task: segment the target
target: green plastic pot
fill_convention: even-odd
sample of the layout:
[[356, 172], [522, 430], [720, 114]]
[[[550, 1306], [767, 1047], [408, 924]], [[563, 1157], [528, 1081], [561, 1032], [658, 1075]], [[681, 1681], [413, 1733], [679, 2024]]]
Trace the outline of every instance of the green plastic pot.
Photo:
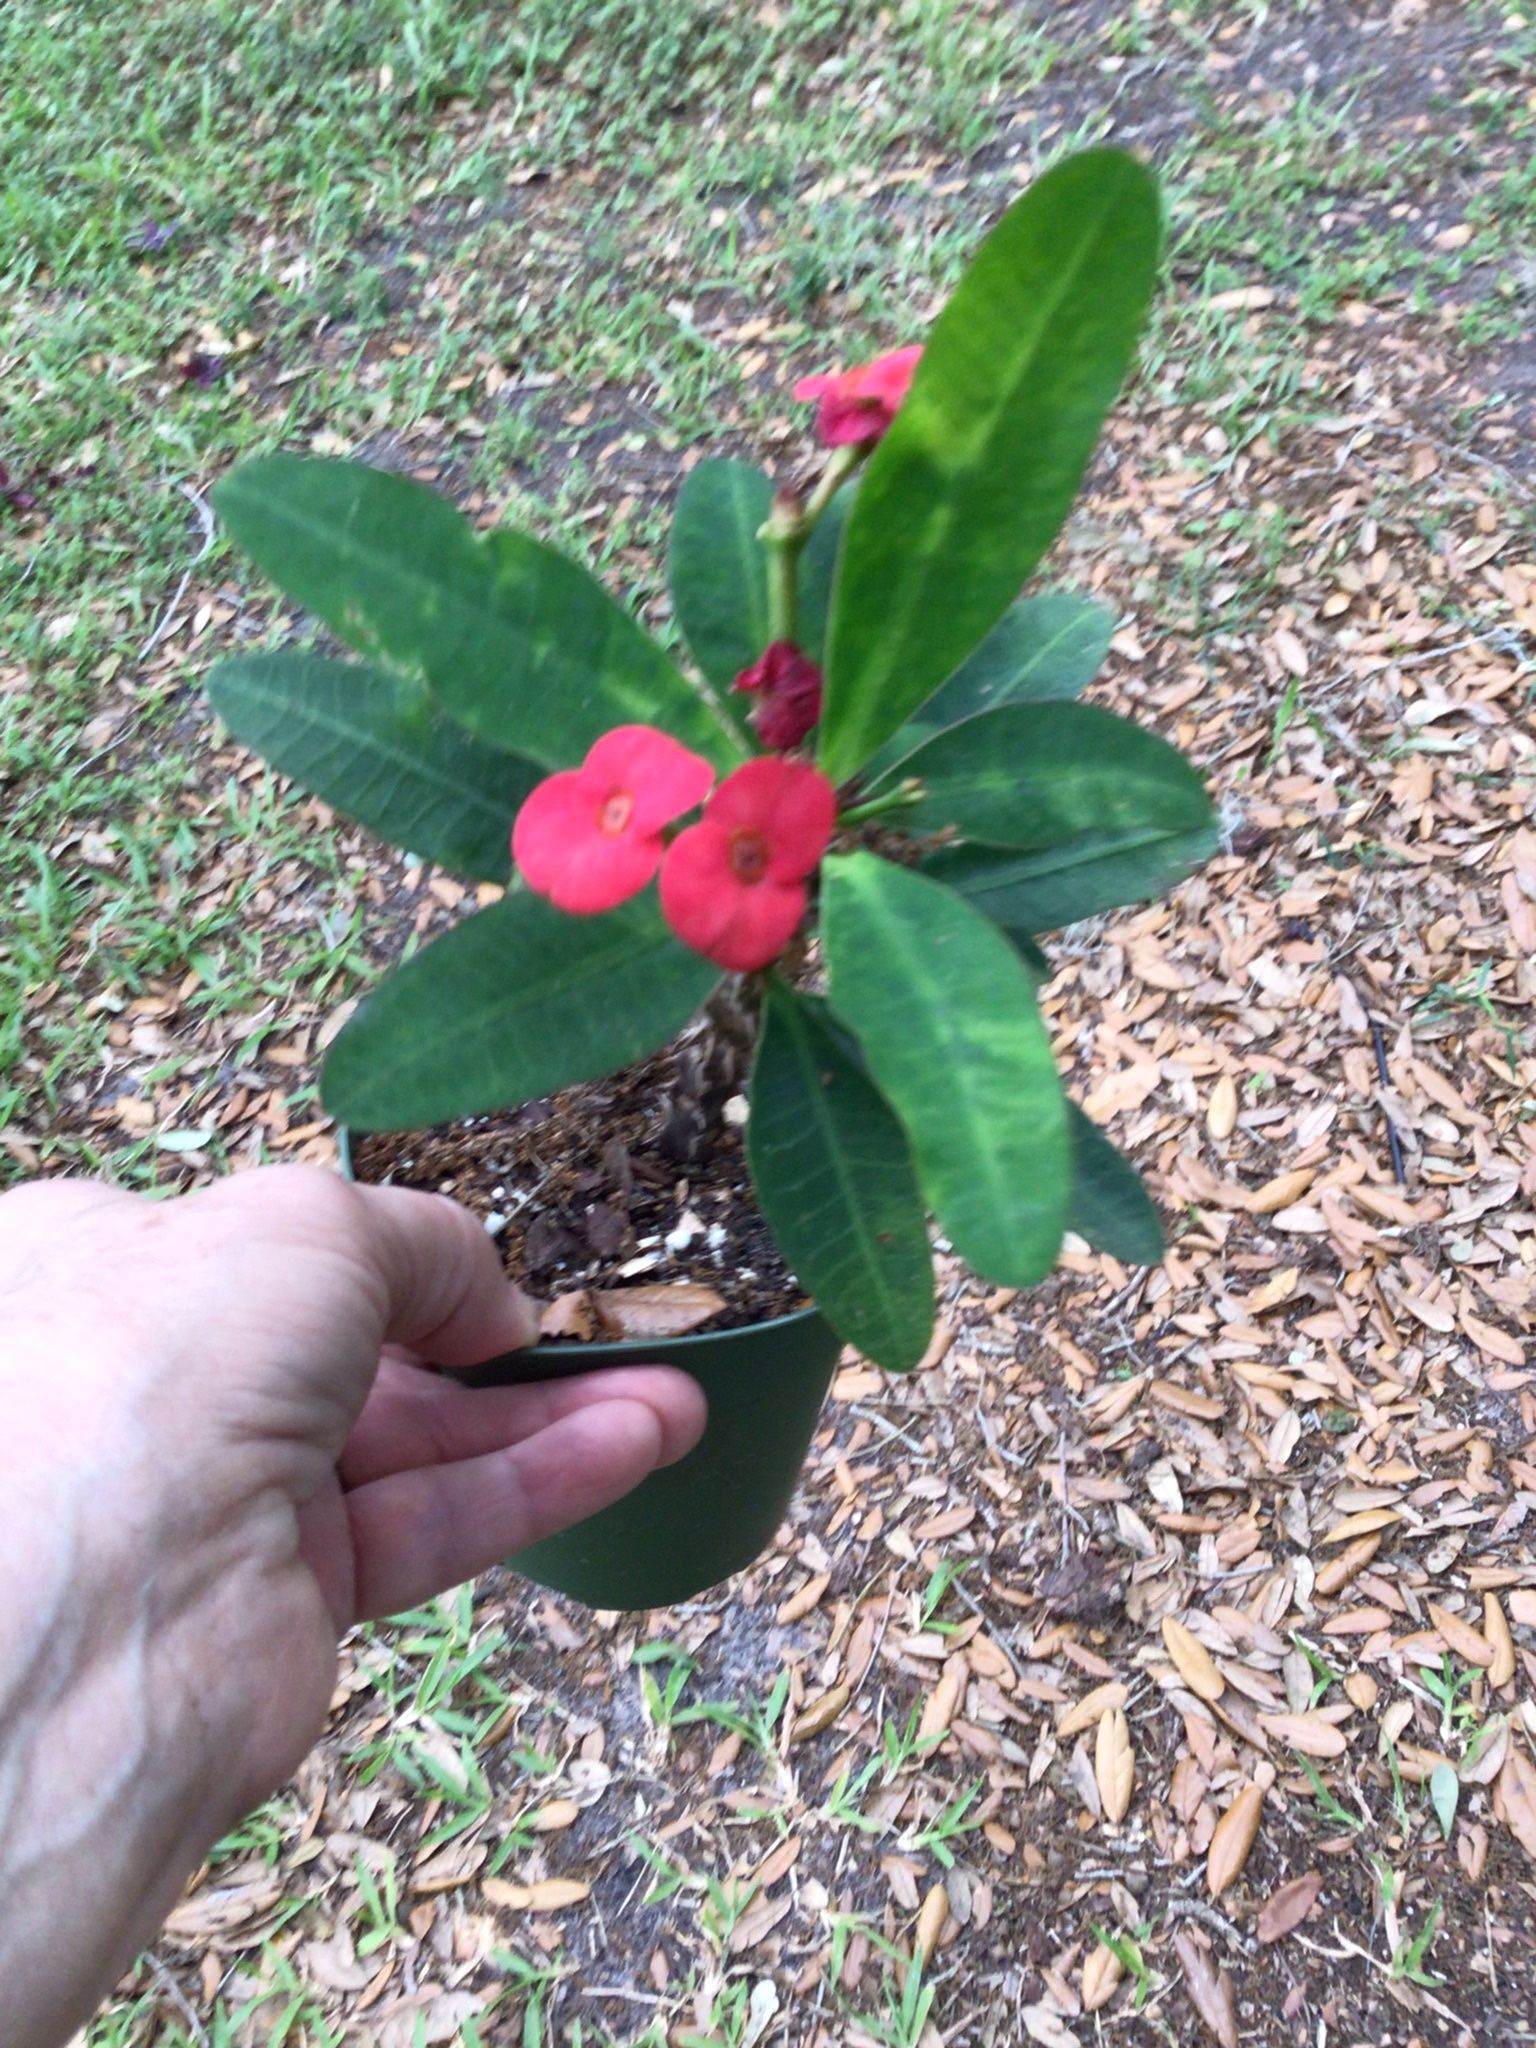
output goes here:
[[[699, 1383], [708, 1403], [708, 1423], [699, 1444], [680, 1462], [654, 1474], [624, 1499], [575, 1527], [508, 1558], [508, 1566], [535, 1582], [601, 1609], [639, 1609], [671, 1605], [695, 1596], [750, 1565], [770, 1544], [794, 1493], [842, 1343], [814, 1308], [745, 1328], [660, 1340], [537, 1345], [452, 1374], [467, 1387], [523, 1385], [571, 1377], [595, 1369], [662, 1363], [687, 1372]], [[340, 1133], [342, 1171], [352, 1176], [350, 1146]]]

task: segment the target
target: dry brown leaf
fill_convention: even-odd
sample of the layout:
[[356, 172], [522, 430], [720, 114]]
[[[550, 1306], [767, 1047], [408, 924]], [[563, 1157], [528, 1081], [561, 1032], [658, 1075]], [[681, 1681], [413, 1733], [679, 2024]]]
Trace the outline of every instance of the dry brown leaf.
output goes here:
[[542, 1311], [539, 1320], [541, 1335], [551, 1338], [568, 1338], [591, 1342], [596, 1332], [596, 1317], [590, 1296], [585, 1289], [555, 1297]]
[[1375, 1706], [1380, 1690], [1378, 1683], [1372, 1675], [1363, 1671], [1356, 1671], [1347, 1675], [1344, 1681], [1344, 1689], [1352, 1704], [1361, 1712], [1368, 1712]]
[[1207, 1857], [1207, 1888], [1212, 1898], [1219, 1897], [1241, 1874], [1256, 1839], [1264, 1805], [1264, 1791], [1258, 1784], [1250, 1783], [1242, 1787], [1218, 1821], [1212, 1834]]
[[522, 1824], [537, 1833], [558, 1832], [574, 1824], [582, 1810], [574, 1800], [558, 1799], [549, 1802], [526, 1817]]
[[1210, 1703], [1220, 1698], [1226, 1689], [1226, 1680], [1209, 1653], [1184, 1623], [1172, 1617], [1166, 1617], [1162, 1624], [1163, 1639], [1169, 1655], [1184, 1681], [1196, 1696]]
[[1316, 1168], [1299, 1168], [1280, 1174], [1248, 1194], [1244, 1206], [1250, 1213], [1260, 1215], [1272, 1214], [1294, 1203], [1306, 1192], [1316, 1178]]
[[1400, 1512], [1394, 1508], [1380, 1507], [1363, 1510], [1346, 1517], [1320, 1539], [1324, 1545], [1331, 1546], [1386, 1529], [1401, 1520]]
[[1079, 1701], [1064, 1707], [1056, 1725], [1056, 1733], [1059, 1740], [1065, 1741], [1096, 1725], [1109, 1709], [1123, 1707], [1129, 1698], [1129, 1688], [1119, 1682], [1107, 1682], [1093, 1689]]
[[1484, 1635], [1494, 1653], [1488, 1667], [1488, 1683], [1496, 1689], [1513, 1682], [1517, 1669], [1515, 1649], [1508, 1621], [1496, 1594], [1490, 1591], [1484, 1593]]
[[1084, 1961], [1081, 1977], [1081, 2002], [1085, 2012], [1096, 2012], [1109, 2002], [1124, 1976], [1124, 1966], [1117, 1955], [1101, 1942], [1096, 1942]]
[[969, 1676], [968, 1661], [962, 1653], [946, 1659], [940, 1679], [925, 1703], [919, 1727], [919, 1739], [927, 1742], [947, 1732], [961, 1701]]
[[1504, 1822], [1529, 1856], [1536, 1860], [1536, 1768], [1519, 1744], [1511, 1746], [1497, 1783]]
[[1238, 2048], [1235, 1992], [1230, 1980], [1188, 1930], [1182, 1929], [1174, 1935], [1174, 1947], [1181, 1965], [1192, 2005], [1204, 2025], [1222, 2048]]
[[949, 1903], [944, 1884], [933, 1884], [924, 1898], [918, 1918], [914, 1940], [914, 1956], [923, 1969], [927, 1968], [942, 1936], [949, 1918]]
[[1224, 1420], [1226, 1411], [1224, 1403], [1215, 1397], [1202, 1395], [1177, 1383], [1163, 1379], [1152, 1379], [1148, 1388], [1149, 1397], [1159, 1405], [1185, 1415], [1207, 1421]]
[[847, 1683], [839, 1683], [803, 1709], [791, 1725], [789, 1740], [791, 1744], [802, 1742], [823, 1731], [839, 1718], [849, 1700], [852, 1691]]
[[693, 1283], [675, 1285], [657, 1284], [592, 1292], [590, 1297], [605, 1335], [626, 1339], [678, 1337], [698, 1328], [725, 1307], [724, 1298], [709, 1287]]
[[1321, 1892], [1324, 1880], [1321, 1872], [1314, 1870], [1283, 1885], [1266, 1901], [1259, 1914], [1256, 1931], [1260, 1942], [1267, 1944], [1278, 1941], [1301, 1925], [1311, 1912]]
[[1340, 1592], [1375, 1556], [1383, 1540], [1380, 1532], [1356, 1538], [1343, 1553], [1318, 1571], [1315, 1583], [1315, 1591], [1326, 1598]]
[[1243, 1305], [1250, 1315], [1260, 1314], [1288, 1300], [1295, 1291], [1300, 1281], [1300, 1267], [1293, 1266], [1279, 1270], [1257, 1288]]
[[781, 1625], [788, 1626], [803, 1619], [816, 1609], [830, 1584], [830, 1573], [824, 1572], [815, 1575], [778, 1607], [776, 1618]]
[[1100, 1719], [1096, 1740], [1095, 1773], [1106, 1820], [1116, 1825], [1123, 1821], [1129, 1810], [1135, 1778], [1135, 1759], [1126, 1718], [1122, 1707], [1113, 1706]]
[[1449, 1649], [1468, 1663], [1485, 1669], [1493, 1664], [1495, 1652], [1479, 1631], [1438, 1603], [1429, 1600], [1426, 1607], [1431, 1621]]
[[481, 1880], [479, 1891], [488, 1903], [512, 1911], [552, 1912], [580, 1904], [590, 1896], [591, 1886], [586, 1881], [560, 1877], [550, 1878], [526, 1885], [492, 1876]]
[[1261, 1714], [1257, 1717], [1260, 1724], [1272, 1737], [1311, 1758], [1329, 1760], [1344, 1755], [1348, 1746], [1345, 1736], [1336, 1726], [1313, 1713], [1301, 1714]]
[[1232, 1076], [1224, 1074], [1219, 1077], [1212, 1088], [1207, 1108], [1206, 1123], [1212, 1137], [1222, 1141], [1231, 1136], [1237, 1122], [1238, 1102], [1236, 1084]]

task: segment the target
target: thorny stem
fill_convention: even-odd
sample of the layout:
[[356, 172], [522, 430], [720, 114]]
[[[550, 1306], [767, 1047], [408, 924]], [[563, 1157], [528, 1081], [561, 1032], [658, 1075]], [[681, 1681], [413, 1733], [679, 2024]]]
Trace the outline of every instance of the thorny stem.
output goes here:
[[769, 517], [757, 534], [768, 553], [768, 600], [770, 641], [797, 644], [798, 612], [798, 572], [800, 556], [815, 526], [845, 481], [868, 455], [870, 443], [835, 449], [824, 472], [808, 498], [802, 500], [793, 489], [783, 488], [775, 494]]

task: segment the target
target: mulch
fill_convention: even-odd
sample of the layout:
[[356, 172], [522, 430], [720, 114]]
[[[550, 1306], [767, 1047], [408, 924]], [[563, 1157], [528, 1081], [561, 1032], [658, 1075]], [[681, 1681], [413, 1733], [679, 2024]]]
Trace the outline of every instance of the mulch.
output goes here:
[[[1099, 697], [1189, 748], [1223, 798], [1227, 850], [1167, 901], [1065, 934], [1043, 1002], [1073, 1092], [1143, 1168], [1173, 1228], [1166, 1264], [1144, 1273], [1071, 1247], [1055, 1280], [1028, 1297], [981, 1289], [946, 1262], [941, 1333], [923, 1369], [901, 1382], [845, 1360], [788, 1524], [754, 1571], [675, 1615], [595, 1616], [496, 1573], [475, 1588], [471, 1629], [506, 1700], [479, 1732], [486, 1808], [444, 1841], [444, 1796], [380, 1748], [392, 1729], [462, 1774], [450, 1720], [399, 1704], [417, 1654], [384, 1635], [351, 1647], [325, 1741], [276, 1809], [279, 1843], [201, 1872], [133, 1986], [198, 2014], [266, 1945], [352, 2037], [388, 2047], [520, 2039], [530, 2009], [561, 2038], [721, 2039], [814, 2044], [879, 2040], [914, 1954], [935, 1994], [910, 2043], [1145, 2041], [1479, 2043], [1528, 2039], [1536, 2010], [1536, 1062], [1535, 537], [1520, 405], [1435, 322], [1388, 295], [1308, 332], [1298, 379], [1327, 409], [1243, 435], [1144, 390], [1117, 425], [1055, 569], [1113, 601], [1123, 619]], [[286, 1011], [189, 1025], [183, 987], [127, 1001], [113, 1027], [114, 1063], [61, 1112], [107, 1139], [181, 1132], [167, 1176], [204, 1172], [212, 1133], [240, 1159], [335, 1156], [325, 1119], [290, 1106], [337, 1018]], [[695, 1661], [680, 1702], [763, 1702], [786, 1673], [764, 1751], [717, 1719], [662, 1726], [633, 1654], [663, 1640]], [[342, 850], [366, 860], [378, 926], [428, 928], [473, 906], [451, 878], [392, 868], [343, 827]], [[314, 915], [299, 863], [265, 877], [257, 907], [276, 937]], [[189, 592], [180, 655], [237, 625], [231, 592]], [[1237, 287], [1224, 309], [1259, 348], [1284, 310], [1268, 286]], [[398, 1883], [399, 1913], [381, 1940], [368, 1939], [360, 1867]], [[1402, 65], [1440, 17], [1406, 8]], [[1103, 1945], [1099, 1929], [1144, 1958], [1144, 1983]], [[212, 775], [261, 773], [230, 749]]]

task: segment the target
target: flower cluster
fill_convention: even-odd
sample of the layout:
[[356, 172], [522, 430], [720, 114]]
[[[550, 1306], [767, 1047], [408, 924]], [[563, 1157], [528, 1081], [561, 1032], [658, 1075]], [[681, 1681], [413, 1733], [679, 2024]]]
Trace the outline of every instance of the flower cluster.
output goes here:
[[[617, 727], [595, 742], [581, 767], [553, 774], [534, 789], [515, 820], [512, 855], [528, 887], [570, 914], [600, 915], [638, 894], [659, 872], [661, 909], [671, 929], [685, 943], [723, 968], [744, 973], [767, 965], [787, 948], [809, 907], [809, 883], [832, 837], [838, 805], [832, 783], [808, 762], [783, 757], [809, 736], [822, 715], [822, 668], [790, 638], [777, 638], [734, 680], [733, 689], [756, 699], [747, 720], [768, 754], [744, 763], [715, 788], [712, 765], [664, 732], [642, 724]], [[838, 478], [884, 435], [905, 399], [922, 350], [914, 345], [844, 371], [803, 379], [793, 388], [796, 399], [817, 404], [816, 431], [824, 446], [851, 451]], [[669, 837], [669, 830], [702, 804], [702, 816]]]
[[[611, 910], [643, 889], [659, 869], [661, 907], [670, 927], [682, 941], [720, 966], [741, 973], [765, 966], [788, 946], [809, 904], [808, 880], [832, 839], [837, 801], [831, 783], [812, 764], [767, 755], [748, 761], [715, 786], [711, 764], [656, 728], [629, 724], [606, 733], [594, 744], [580, 768], [551, 775], [530, 794], [513, 825], [512, 854], [528, 886], [567, 912], [589, 915]], [[703, 802], [703, 815], [667, 843], [666, 828]]]

